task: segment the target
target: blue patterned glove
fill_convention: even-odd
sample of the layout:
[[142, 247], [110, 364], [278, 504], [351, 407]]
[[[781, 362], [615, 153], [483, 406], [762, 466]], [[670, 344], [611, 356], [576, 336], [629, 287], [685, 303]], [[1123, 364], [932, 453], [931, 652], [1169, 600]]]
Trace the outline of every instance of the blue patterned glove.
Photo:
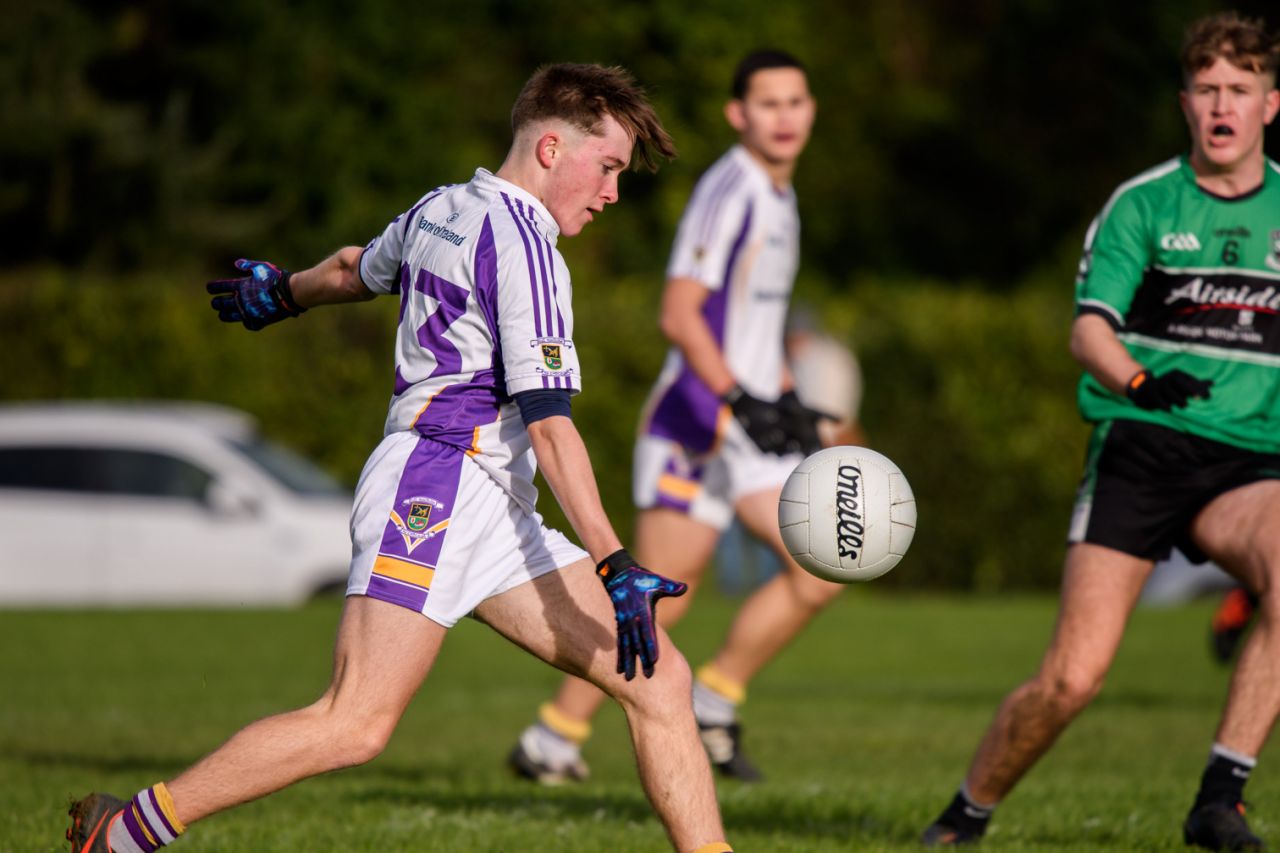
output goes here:
[[210, 303], [223, 322], [242, 322], [247, 329], [254, 331], [284, 319], [297, 316], [305, 311], [293, 298], [289, 284], [291, 273], [268, 262], [239, 259], [234, 266], [249, 273], [248, 277], [207, 282], [207, 292], [214, 296]]
[[613, 604], [617, 625], [618, 647], [617, 670], [630, 682], [636, 675], [635, 660], [638, 656], [646, 679], [652, 676], [659, 652], [654, 622], [654, 612], [658, 599], [665, 597], [677, 597], [687, 592], [687, 585], [655, 574], [639, 566], [625, 549], [620, 549], [607, 557], [596, 567]]

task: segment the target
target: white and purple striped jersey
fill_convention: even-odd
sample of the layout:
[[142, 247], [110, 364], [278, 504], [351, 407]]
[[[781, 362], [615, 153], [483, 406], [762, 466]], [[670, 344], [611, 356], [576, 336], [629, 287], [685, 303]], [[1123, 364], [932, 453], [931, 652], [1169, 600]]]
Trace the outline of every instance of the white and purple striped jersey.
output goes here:
[[360, 278], [373, 293], [400, 295], [400, 319], [396, 342], [394, 387], [384, 433], [409, 431], [464, 451], [530, 512], [537, 497], [533, 481], [536, 464], [514, 394], [535, 389], [581, 390], [580, 369], [572, 338], [571, 284], [568, 270], [556, 246], [559, 228], [545, 207], [529, 193], [481, 168], [470, 182], [432, 190], [366, 246], [359, 263]]
[[[735, 379], [744, 390], [760, 399], [775, 400], [780, 395], [784, 361], [783, 340], [788, 304], [799, 262], [799, 218], [793, 189], [777, 189], [768, 175], [741, 145], [735, 146], [710, 167], [699, 180], [680, 221], [666, 277], [698, 280], [712, 292], [701, 308]], [[708, 451], [717, 443], [722, 402], [689, 368], [678, 348], [672, 346], [647, 404], [642, 433], [668, 438], [696, 452]]]

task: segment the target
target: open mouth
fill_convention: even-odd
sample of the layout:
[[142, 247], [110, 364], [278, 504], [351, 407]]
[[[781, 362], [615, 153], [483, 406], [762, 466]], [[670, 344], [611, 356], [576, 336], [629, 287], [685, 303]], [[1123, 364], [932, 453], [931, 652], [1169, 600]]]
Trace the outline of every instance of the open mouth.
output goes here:
[[1211, 127], [1210, 132], [1212, 136], [1219, 137], [1229, 137], [1234, 136], [1234, 129], [1225, 124], [1216, 124]]

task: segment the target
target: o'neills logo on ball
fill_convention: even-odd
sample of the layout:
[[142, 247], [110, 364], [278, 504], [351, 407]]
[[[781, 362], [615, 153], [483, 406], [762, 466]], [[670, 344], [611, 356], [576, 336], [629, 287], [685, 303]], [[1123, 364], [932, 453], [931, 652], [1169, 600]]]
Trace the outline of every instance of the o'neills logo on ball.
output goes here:
[[838, 467], [836, 489], [837, 532], [838, 548], [840, 557], [857, 559], [863, 544], [864, 529], [860, 490], [860, 469], [854, 465], [842, 464]]

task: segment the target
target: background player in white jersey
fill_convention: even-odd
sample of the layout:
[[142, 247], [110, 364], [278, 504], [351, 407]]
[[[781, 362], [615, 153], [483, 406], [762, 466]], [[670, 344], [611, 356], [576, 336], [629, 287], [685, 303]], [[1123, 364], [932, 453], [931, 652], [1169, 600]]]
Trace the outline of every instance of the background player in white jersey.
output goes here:
[[[673, 345], [645, 408], [634, 461], [634, 493], [639, 509], [636, 532], [637, 554], [696, 589], [720, 536], [736, 514], [747, 530], [777, 551], [786, 568], [744, 602], [721, 649], [698, 673], [694, 688], [695, 714], [712, 762], [725, 774], [752, 781], [760, 774], [742, 754], [736, 710], [750, 681], [837, 593], [840, 587], [807, 574], [786, 554], [777, 525], [777, 501], [783, 481], [805, 453], [818, 447], [815, 416], [798, 402], [784, 359], [783, 340], [787, 308], [799, 259], [799, 222], [790, 178], [810, 133], [816, 110], [802, 63], [783, 52], [761, 51], [744, 58], [736, 71], [725, 117], [740, 136], [738, 143], [701, 177], [682, 218], [669, 263], [660, 326]], [[589, 683], [570, 677], [522, 736], [510, 760], [520, 774], [547, 783], [584, 778], [587, 771], [578, 751], [604, 695]], [[664, 608], [659, 618], [668, 626], [682, 616], [689, 597]]]
[[[572, 331], [570, 276], [556, 247], [558, 236], [573, 236], [618, 197], [618, 177], [635, 152], [649, 167], [675, 151], [650, 105], [625, 70], [591, 65], [555, 65], [538, 70], [512, 108], [513, 145], [497, 174], [480, 169], [469, 183], [434, 190], [363, 249], [348, 246], [317, 266], [292, 275], [265, 262], [238, 261], [247, 278], [210, 283], [220, 317], [254, 330], [317, 305], [364, 300], [380, 293], [398, 294], [401, 308], [393, 393], [384, 437], [362, 472], [352, 513], [353, 559], [330, 687], [312, 706], [258, 721], [176, 778], [140, 792], [130, 803], [96, 793], [72, 806], [72, 850], [138, 853], [170, 843], [192, 822], [313, 775], [369, 761], [382, 750], [412, 696], [429, 671], [449, 627], [469, 613], [540, 658], [601, 686], [626, 708], [643, 785], [674, 846], [681, 851], [727, 851], [708, 765], [691, 715], [689, 668], [652, 619], [656, 599], [683, 593], [683, 585], [643, 570], [623, 549], [601, 505], [589, 459], [571, 418], [570, 398], [582, 385]], [[535, 461], [587, 550], [544, 526], [533, 506]], [[634, 680], [637, 657], [646, 679]]]
[[1038, 671], [1004, 699], [978, 748], [958, 794], [922, 836], [928, 845], [948, 846], [979, 841], [995, 808], [1098, 692], [1119, 646], [1127, 620], [1154, 565], [1176, 545], [1188, 555], [1211, 559], [1259, 597], [1258, 623], [1243, 647], [1205, 769], [1183, 826], [1183, 841], [1210, 849], [1251, 850], [1265, 846], [1245, 822], [1243, 789], [1280, 712], [1280, 319], [1272, 301], [1280, 262], [1280, 166], [1264, 156], [1264, 129], [1280, 111], [1276, 80], [1280, 42], [1259, 23], [1225, 12], [1193, 23], [1181, 53], [1184, 87], [1179, 97], [1191, 138], [1191, 151], [1120, 185], [1088, 231], [1077, 286], [1070, 350], [1085, 370], [1078, 390], [1082, 415], [1096, 424], [1068, 538], [1057, 627]]

